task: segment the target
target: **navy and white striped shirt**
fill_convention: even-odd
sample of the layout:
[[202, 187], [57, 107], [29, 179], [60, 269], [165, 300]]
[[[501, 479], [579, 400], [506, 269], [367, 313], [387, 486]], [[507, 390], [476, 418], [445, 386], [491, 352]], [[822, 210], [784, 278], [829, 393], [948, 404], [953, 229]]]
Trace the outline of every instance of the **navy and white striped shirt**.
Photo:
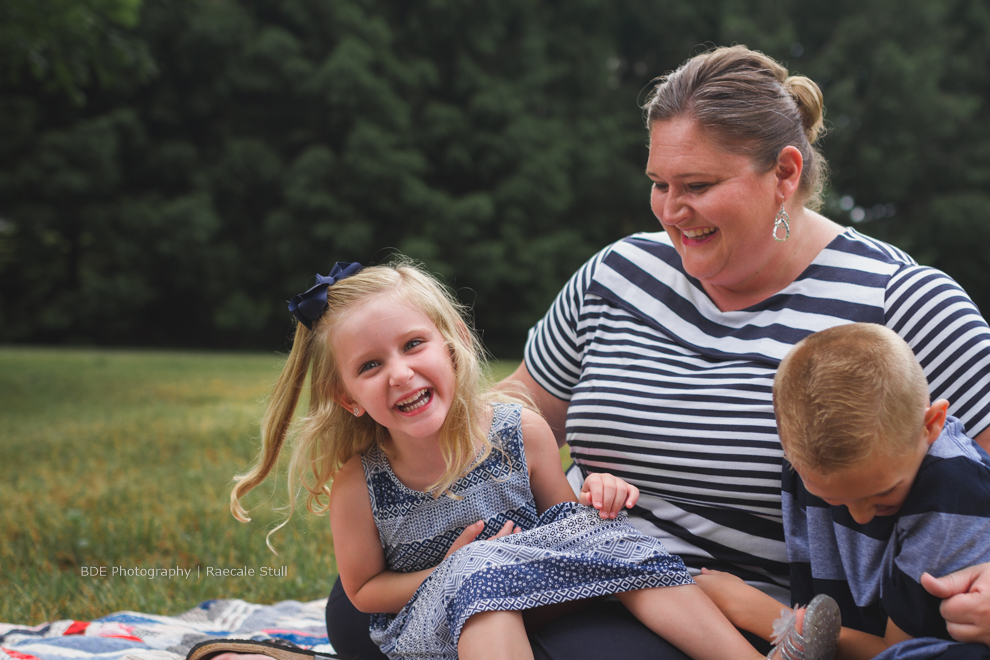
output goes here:
[[[888, 618], [910, 637], [949, 640], [945, 621], [939, 611], [941, 601], [919, 585], [922, 572], [940, 576], [990, 560], [990, 456], [966, 436], [959, 421], [949, 417], [941, 434], [929, 448], [907, 497], [896, 516], [877, 516], [865, 524], [855, 523], [845, 506], [832, 506], [807, 492], [799, 476], [785, 463], [783, 474], [783, 504], [793, 603], [807, 603], [815, 594], [829, 594], [839, 603], [844, 626], [883, 637]], [[911, 660], [941, 657], [943, 644], [923, 644], [912, 650]], [[986, 646], [976, 645], [974, 658], [985, 658]]]
[[609, 471], [640, 487], [642, 494], [631, 521], [644, 532], [658, 538], [693, 570], [703, 566], [730, 571], [784, 601], [788, 601], [788, 569], [781, 514], [780, 481], [782, 457], [772, 406], [772, 381], [779, 362], [795, 343], [815, 331], [851, 322], [873, 322], [892, 328], [915, 350], [928, 378], [934, 398], [949, 398], [952, 412], [974, 437], [990, 425], [990, 329], [965, 292], [943, 272], [919, 266], [902, 251], [849, 229], [832, 241], [795, 282], [761, 303], [740, 311], [720, 312], [695, 279], [686, 274], [666, 232], [633, 235], [594, 255], [567, 283], [544, 318], [531, 331], [524, 356], [529, 372], [549, 393], [569, 402], [566, 431], [573, 458], [584, 472]]

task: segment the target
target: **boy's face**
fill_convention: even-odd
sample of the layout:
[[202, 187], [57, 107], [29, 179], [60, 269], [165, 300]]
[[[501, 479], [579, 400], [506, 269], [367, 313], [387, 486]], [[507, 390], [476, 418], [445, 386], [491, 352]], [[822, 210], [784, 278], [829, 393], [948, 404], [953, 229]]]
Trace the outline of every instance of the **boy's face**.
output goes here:
[[894, 456], [872, 455], [847, 468], [825, 474], [812, 469], [795, 467], [809, 493], [818, 497], [833, 506], [846, 506], [850, 514], [857, 523], [866, 524], [876, 516], [889, 516], [897, 514], [908, 496], [918, 471], [931, 443], [935, 441], [941, 433], [948, 403], [941, 399], [926, 410], [925, 425], [913, 448]]
[[795, 468], [803, 480], [806, 490], [833, 506], [846, 506], [854, 520], [860, 524], [866, 524], [876, 516], [889, 516], [897, 513], [907, 498], [927, 449], [927, 445], [922, 445], [919, 450], [892, 457], [871, 456], [852, 466], [827, 474], [804, 468]]

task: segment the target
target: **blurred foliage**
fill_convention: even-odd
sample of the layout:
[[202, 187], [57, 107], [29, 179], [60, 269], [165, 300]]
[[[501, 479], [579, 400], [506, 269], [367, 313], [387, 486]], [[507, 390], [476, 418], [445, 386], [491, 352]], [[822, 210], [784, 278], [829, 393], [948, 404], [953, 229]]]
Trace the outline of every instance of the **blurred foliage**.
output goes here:
[[151, 64], [142, 42], [127, 34], [126, 29], [134, 27], [138, 23], [141, 0], [4, 0], [0, 5], [0, 60], [8, 78], [17, 84], [26, 71], [37, 81], [43, 82], [45, 91], [62, 91], [79, 105], [86, 99], [83, 89], [95, 80], [103, 86], [124, 72], [137, 73], [140, 80], [150, 71]]
[[[638, 108], [651, 80], [708, 45], [742, 43], [762, 50], [818, 81], [825, 93], [830, 132], [822, 144], [834, 170], [826, 212], [831, 218], [893, 242], [958, 279], [985, 310], [990, 302], [985, 280], [990, 207], [990, 126], [983, 122], [990, 97], [990, 6], [983, 0], [814, 0], [723, 0], [705, 3], [650, 0], [144, 0], [137, 15], [137, 0], [3, 0], [0, 53], [17, 52], [0, 84], [0, 341], [279, 348], [290, 326], [283, 302], [337, 260], [382, 261], [395, 249], [423, 261], [475, 305], [476, 323], [497, 355], [519, 355], [526, 329], [541, 315], [567, 276], [594, 251], [629, 232], [655, 229], [644, 175], [646, 136]], [[84, 13], [93, 19], [34, 21], [36, 4]], [[37, 54], [66, 67], [34, 68]]]

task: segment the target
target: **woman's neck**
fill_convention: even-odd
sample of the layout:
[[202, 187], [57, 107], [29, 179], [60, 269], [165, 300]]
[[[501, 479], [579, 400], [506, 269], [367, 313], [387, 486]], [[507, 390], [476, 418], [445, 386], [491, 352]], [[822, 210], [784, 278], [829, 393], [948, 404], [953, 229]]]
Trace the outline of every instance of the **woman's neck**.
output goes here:
[[774, 258], [757, 269], [746, 281], [730, 286], [718, 285], [702, 282], [702, 286], [719, 310], [725, 312], [741, 310], [760, 303], [792, 284], [833, 240], [844, 231], [843, 227], [812, 211], [803, 208], [800, 215], [791, 219], [791, 234], [789, 240], [782, 243]]

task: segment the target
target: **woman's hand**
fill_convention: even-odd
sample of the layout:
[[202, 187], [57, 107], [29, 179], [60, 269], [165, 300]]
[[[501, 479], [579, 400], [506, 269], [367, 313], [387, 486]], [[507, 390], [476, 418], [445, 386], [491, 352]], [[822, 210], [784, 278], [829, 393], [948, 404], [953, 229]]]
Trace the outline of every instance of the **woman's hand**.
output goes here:
[[587, 477], [582, 487], [579, 499], [580, 504], [593, 507], [599, 510], [600, 517], [604, 519], [614, 519], [623, 508], [631, 508], [638, 500], [640, 492], [638, 488], [617, 477], [607, 473], [593, 473]]
[[931, 595], [944, 599], [939, 610], [946, 621], [949, 634], [959, 642], [977, 642], [990, 645], [990, 563], [984, 563], [937, 578], [925, 572], [921, 577], [921, 584]]
[[[446, 559], [458, 550], [464, 547], [477, 539], [478, 535], [484, 530], [485, 524], [485, 520], [480, 520], [467, 526], [454, 542], [443, 558]], [[503, 527], [493, 536], [486, 540], [491, 540], [502, 537], [522, 531], [513, 521], [507, 521]]]

